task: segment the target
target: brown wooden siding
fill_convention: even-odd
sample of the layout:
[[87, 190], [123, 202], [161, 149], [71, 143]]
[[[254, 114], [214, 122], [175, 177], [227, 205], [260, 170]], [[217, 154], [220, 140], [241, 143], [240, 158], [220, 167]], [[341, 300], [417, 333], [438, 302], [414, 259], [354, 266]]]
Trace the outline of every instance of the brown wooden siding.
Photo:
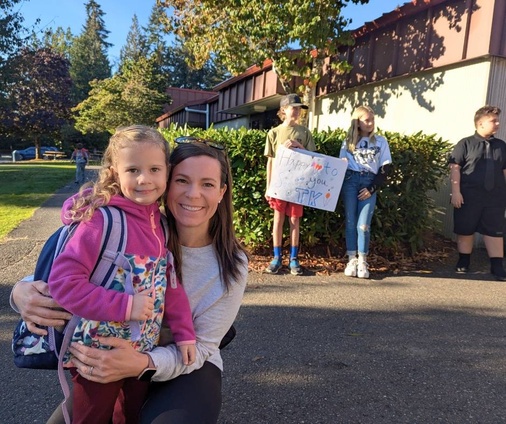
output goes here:
[[506, 0], [436, 0], [426, 1], [416, 0], [391, 12], [355, 31], [355, 46], [342, 48], [340, 54], [330, 60], [347, 60], [352, 66], [352, 70], [349, 74], [341, 75], [331, 69], [327, 59], [323, 76], [318, 85], [317, 94], [321, 95], [343, 90], [364, 84], [415, 73], [425, 69], [453, 64], [463, 60], [485, 56], [490, 54], [506, 57]]

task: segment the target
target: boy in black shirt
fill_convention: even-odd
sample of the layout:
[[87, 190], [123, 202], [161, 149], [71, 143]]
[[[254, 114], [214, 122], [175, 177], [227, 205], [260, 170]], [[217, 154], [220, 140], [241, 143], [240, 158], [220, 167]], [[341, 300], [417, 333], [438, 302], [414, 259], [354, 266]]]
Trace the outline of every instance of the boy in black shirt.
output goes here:
[[459, 258], [456, 268], [457, 273], [465, 273], [469, 271], [470, 259], [474, 241], [474, 232], [482, 234], [491, 265], [491, 272], [499, 281], [506, 281], [506, 272], [503, 267], [503, 256], [504, 252], [503, 235], [506, 204], [506, 142], [494, 137], [499, 128], [499, 116], [501, 112], [499, 108], [491, 106], [485, 106], [476, 111], [474, 120], [476, 129], [475, 134], [461, 140], [454, 148], [450, 158], [451, 202], [454, 207], [454, 231], [457, 236], [457, 247], [459, 254]]

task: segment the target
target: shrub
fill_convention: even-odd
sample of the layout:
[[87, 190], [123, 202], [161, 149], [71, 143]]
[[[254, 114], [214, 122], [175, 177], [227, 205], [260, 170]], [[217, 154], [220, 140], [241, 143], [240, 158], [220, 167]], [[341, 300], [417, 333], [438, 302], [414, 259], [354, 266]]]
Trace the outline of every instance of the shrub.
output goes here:
[[[427, 232], [435, 231], [435, 203], [428, 193], [438, 189], [441, 179], [447, 175], [447, 155], [451, 145], [436, 136], [420, 134], [408, 135], [380, 131], [389, 141], [394, 166], [387, 183], [378, 194], [377, 208], [372, 223], [372, 246], [376, 252], [389, 258], [401, 254], [413, 254], [423, 246], [423, 239]], [[263, 154], [266, 135], [266, 130], [248, 130], [244, 128], [233, 130], [212, 128], [205, 130], [174, 125], [161, 131], [168, 141], [182, 135], [187, 135], [218, 140], [225, 145], [230, 159], [234, 178], [234, 219], [237, 236], [253, 251], [271, 247], [272, 213], [265, 200], [266, 160]], [[324, 245], [329, 252], [344, 251], [344, 207], [339, 201], [335, 213], [305, 207], [301, 225], [301, 248]], [[343, 129], [313, 133], [318, 152], [337, 157], [346, 133]]]

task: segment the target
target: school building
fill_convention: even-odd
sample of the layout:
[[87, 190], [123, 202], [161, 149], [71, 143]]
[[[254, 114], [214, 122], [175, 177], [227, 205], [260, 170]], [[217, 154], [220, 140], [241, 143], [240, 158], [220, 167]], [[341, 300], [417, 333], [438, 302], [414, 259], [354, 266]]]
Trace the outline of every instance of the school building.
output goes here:
[[[338, 58], [327, 58], [323, 73], [314, 93], [314, 103], [309, 106], [308, 126], [312, 129], [323, 130], [348, 127], [353, 108], [360, 104], [368, 104], [375, 111], [377, 128], [411, 135], [420, 131], [435, 135], [453, 143], [474, 132], [473, 113], [483, 105], [492, 104], [501, 108], [506, 116], [506, 4], [506, 0], [413, 0], [353, 31], [355, 45], [341, 48]], [[184, 89], [173, 89], [183, 94], [157, 121], [159, 126], [165, 127], [174, 122], [205, 128], [209, 126], [235, 128], [271, 128], [275, 122], [280, 99], [285, 93], [272, 68], [272, 63], [268, 60], [261, 66], [252, 66], [243, 73], [216, 86], [212, 92], [191, 91], [192, 99], [184, 100]], [[447, 212], [449, 189], [445, 184], [434, 196], [441, 209], [444, 233], [450, 236], [452, 223], [451, 208]], [[351, 72], [341, 75], [331, 69], [331, 61], [344, 59], [353, 66]], [[506, 122], [497, 134], [499, 138], [506, 139]], [[302, 82], [298, 77], [292, 80], [293, 92]]]

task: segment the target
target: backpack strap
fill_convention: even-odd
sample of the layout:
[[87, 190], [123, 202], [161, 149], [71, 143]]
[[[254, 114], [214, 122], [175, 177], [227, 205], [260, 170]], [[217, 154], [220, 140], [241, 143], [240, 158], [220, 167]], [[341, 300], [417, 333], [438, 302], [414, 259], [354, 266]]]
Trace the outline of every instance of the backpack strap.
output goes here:
[[[99, 258], [91, 275], [90, 281], [97, 285], [108, 288], [114, 279], [118, 268], [116, 261], [117, 257], [123, 255], [126, 249], [127, 235], [127, 226], [125, 213], [119, 208], [112, 206], [105, 206], [98, 209], [103, 214], [103, 228]], [[63, 357], [68, 349], [75, 329], [81, 318], [81, 317], [74, 315], [66, 326], [64, 336], [60, 350], [58, 353], [58, 375], [61, 387], [65, 398], [62, 404], [62, 409], [66, 424], [71, 422], [70, 415], [66, 403], [70, 396], [70, 388], [64, 374], [63, 361]], [[51, 327], [53, 333], [55, 329]]]
[[113, 280], [119, 266], [115, 262], [119, 254], [124, 254], [126, 248], [127, 238], [127, 232], [126, 215], [122, 210], [114, 206], [107, 206], [99, 208], [103, 216], [104, 220], [104, 224], [101, 243], [100, 258], [91, 274], [90, 281], [107, 289]]

